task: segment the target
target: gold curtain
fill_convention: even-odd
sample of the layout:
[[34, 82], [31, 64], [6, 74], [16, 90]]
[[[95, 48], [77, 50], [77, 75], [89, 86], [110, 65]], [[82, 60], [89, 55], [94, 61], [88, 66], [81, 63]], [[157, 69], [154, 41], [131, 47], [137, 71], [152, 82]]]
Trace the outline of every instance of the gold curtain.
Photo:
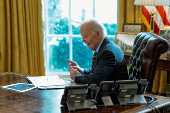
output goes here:
[[0, 31], [0, 73], [5, 72], [13, 72], [27, 74], [41, 76], [45, 75], [44, 60], [43, 44], [44, 36], [43, 38], [42, 15], [42, 7], [41, 0], [0, 0]]
[[157, 70], [156, 73], [153, 85], [153, 89], [152, 90], [154, 94], [156, 94], [160, 95], [165, 96], [167, 91], [166, 91], [167, 77], [167, 71], [159, 70]]
[[117, 21], [118, 20], [117, 24], [118, 28], [117, 31], [120, 32], [121, 32], [123, 27], [123, 23], [143, 23], [142, 18], [142, 13], [141, 6], [133, 5], [134, 4], [134, 0], [117, 0], [118, 2], [118, 14], [117, 19], [118, 17]]
[[[120, 32], [121, 32], [123, 27], [123, 23], [143, 23], [142, 18], [142, 7], [140, 6], [134, 5], [134, 0], [117, 0], [118, 2], [118, 17], [117, 21], [118, 19], [117, 26], [118, 26], [117, 31]], [[153, 89], [152, 90], [154, 94], [165, 95], [166, 90], [167, 76], [167, 72], [165, 71], [157, 70], [156, 73], [153, 85]], [[148, 32], [148, 30], [146, 26], [144, 24], [143, 26], [143, 32]]]

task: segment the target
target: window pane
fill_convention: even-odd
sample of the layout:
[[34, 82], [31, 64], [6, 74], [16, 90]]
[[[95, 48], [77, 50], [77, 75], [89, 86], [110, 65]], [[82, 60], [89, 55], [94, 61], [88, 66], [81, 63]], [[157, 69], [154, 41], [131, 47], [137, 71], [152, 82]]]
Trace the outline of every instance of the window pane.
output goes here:
[[66, 0], [48, 0], [48, 33], [51, 34], [69, 34], [68, 22], [69, 14], [69, 2]]
[[[95, 17], [102, 21], [105, 27], [106, 27], [107, 33], [109, 35], [115, 35], [115, 34], [117, 30], [117, 0], [96, 0], [95, 3]], [[101, 7], [102, 5], [102, 9]]]
[[73, 60], [77, 62], [77, 65], [78, 63], [80, 67], [85, 69], [89, 69], [91, 68], [93, 53], [93, 51], [88, 49], [88, 47], [82, 43], [82, 38], [75, 37], [77, 38], [73, 38]]
[[80, 34], [80, 30], [79, 30], [80, 28], [80, 24], [83, 23], [81, 22], [85, 20], [93, 17], [93, 0], [71, 0], [71, 17], [72, 21], [71, 19], [72, 29], [72, 34]]
[[64, 60], [69, 59], [71, 58], [72, 60], [77, 62], [80, 66], [81, 67], [87, 69], [91, 68], [92, 59], [93, 53], [93, 51], [89, 50], [87, 46], [82, 43], [82, 39], [80, 35], [80, 24], [85, 20], [91, 18], [97, 18], [102, 21], [107, 30], [107, 37], [114, 41], [114, 36], [117, 30], [117, 0], [44, 0], [44, 12], [44, 17], [45, 29], [45, 38], [46, 42], [45, 47], [45, 51], [47, 75], [52, 75], [56, 74], [63, 75], [69, 75], [68, 68], [69, 63]]
[[48, 45], [47, 49], [48, 47], [48, 53], [46, 53], [50, 56], [48, 57], [49, 59], [47, 60], [50, 60], [46, 63], [49, 63], [49, 71], [63, 72], [67, 72], [68, 70], [68, 63], [64, 60], [69, 59], [69, 38], [67, 37], [68, 38], [64, 37], [49, 37], [48, 40], [48, 44], [46, 45]]

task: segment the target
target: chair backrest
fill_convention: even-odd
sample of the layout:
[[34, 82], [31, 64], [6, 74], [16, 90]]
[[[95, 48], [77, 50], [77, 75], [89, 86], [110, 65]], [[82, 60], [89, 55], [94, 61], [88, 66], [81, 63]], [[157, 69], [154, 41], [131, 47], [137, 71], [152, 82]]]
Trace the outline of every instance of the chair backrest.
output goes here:
[[147, 79], [148, 83], [149, 82], [148, 86], [146, 90], [148, 92], [152, 92], [152, 87], [156, 71], [160, 55], [163, 53], [165, 53], [168, 49], [169, 46], [168, 41], [157, 35], [152, 33], [146, 32], [142, 32], [136, 35], [133, 45], [133, 47], [132, 54], [129, 61], [129, 70], [128, 75], [129, 73], [129, 78], [130, 80], [141, 79]]

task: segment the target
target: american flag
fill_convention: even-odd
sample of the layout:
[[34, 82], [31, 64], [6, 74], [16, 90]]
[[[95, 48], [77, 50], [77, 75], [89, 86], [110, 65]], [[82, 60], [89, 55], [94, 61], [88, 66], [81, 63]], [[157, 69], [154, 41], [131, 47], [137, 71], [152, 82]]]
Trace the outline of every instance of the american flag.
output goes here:
[[154, 15], [154, 34], [155, 32], [158, 36], [159, 34], [159, 30], [162, 29], [163, 29], [164, 25], [170, 25], [170, 6], [142, 6], [142, 10], [143, 16], [142, 14], [142, 19], [144, 23], [150, 31], [150, 23], [151, 15], [149, 14], [152, 10], [157, 13], [155, 14]]

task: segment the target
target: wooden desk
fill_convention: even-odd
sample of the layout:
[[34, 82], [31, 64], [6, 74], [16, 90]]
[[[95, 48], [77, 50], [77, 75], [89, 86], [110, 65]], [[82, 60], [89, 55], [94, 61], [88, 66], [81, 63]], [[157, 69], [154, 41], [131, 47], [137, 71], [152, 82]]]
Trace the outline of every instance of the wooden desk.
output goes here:
[[[64, 107], [60, 105], [60, 102], [64, 89], [48, 90], [33, 90], [21, 93], [13, 91], [11, 91], [0, 88], [0, 111], [6, 113], [36, 113], [34, 112], [41, 113], [39, 112], [48, 113], [53, 113], [51, 112], [58, 113], [68, 113], [68, 111], [67, 107]], [[169, 105], [170, 105], [170, 98], [161, 96], [151, 95], [152, 96], [156, 99], [155, 100], [151, 105], [145, 105], [125, 106], [115, 105], [112, 107], [97, 107], [97, 110], [78, 110], [73, 112], [80, 113], [96, 113], [111, 112], [116, 113], [125, 112], [129, 113], [130, 112], [149, 112], [156, 108], [159, 109], [163, 108]], [[9, 84], [18, 83], [28, 83], [26, 79], [25, 80], [26, 75], [15, 74], [11, 73], [8, 73], [4, 74], [0, 74], [0, 86], [9, 85]], [[72, 83], [69, 84], [72, 85]]]

